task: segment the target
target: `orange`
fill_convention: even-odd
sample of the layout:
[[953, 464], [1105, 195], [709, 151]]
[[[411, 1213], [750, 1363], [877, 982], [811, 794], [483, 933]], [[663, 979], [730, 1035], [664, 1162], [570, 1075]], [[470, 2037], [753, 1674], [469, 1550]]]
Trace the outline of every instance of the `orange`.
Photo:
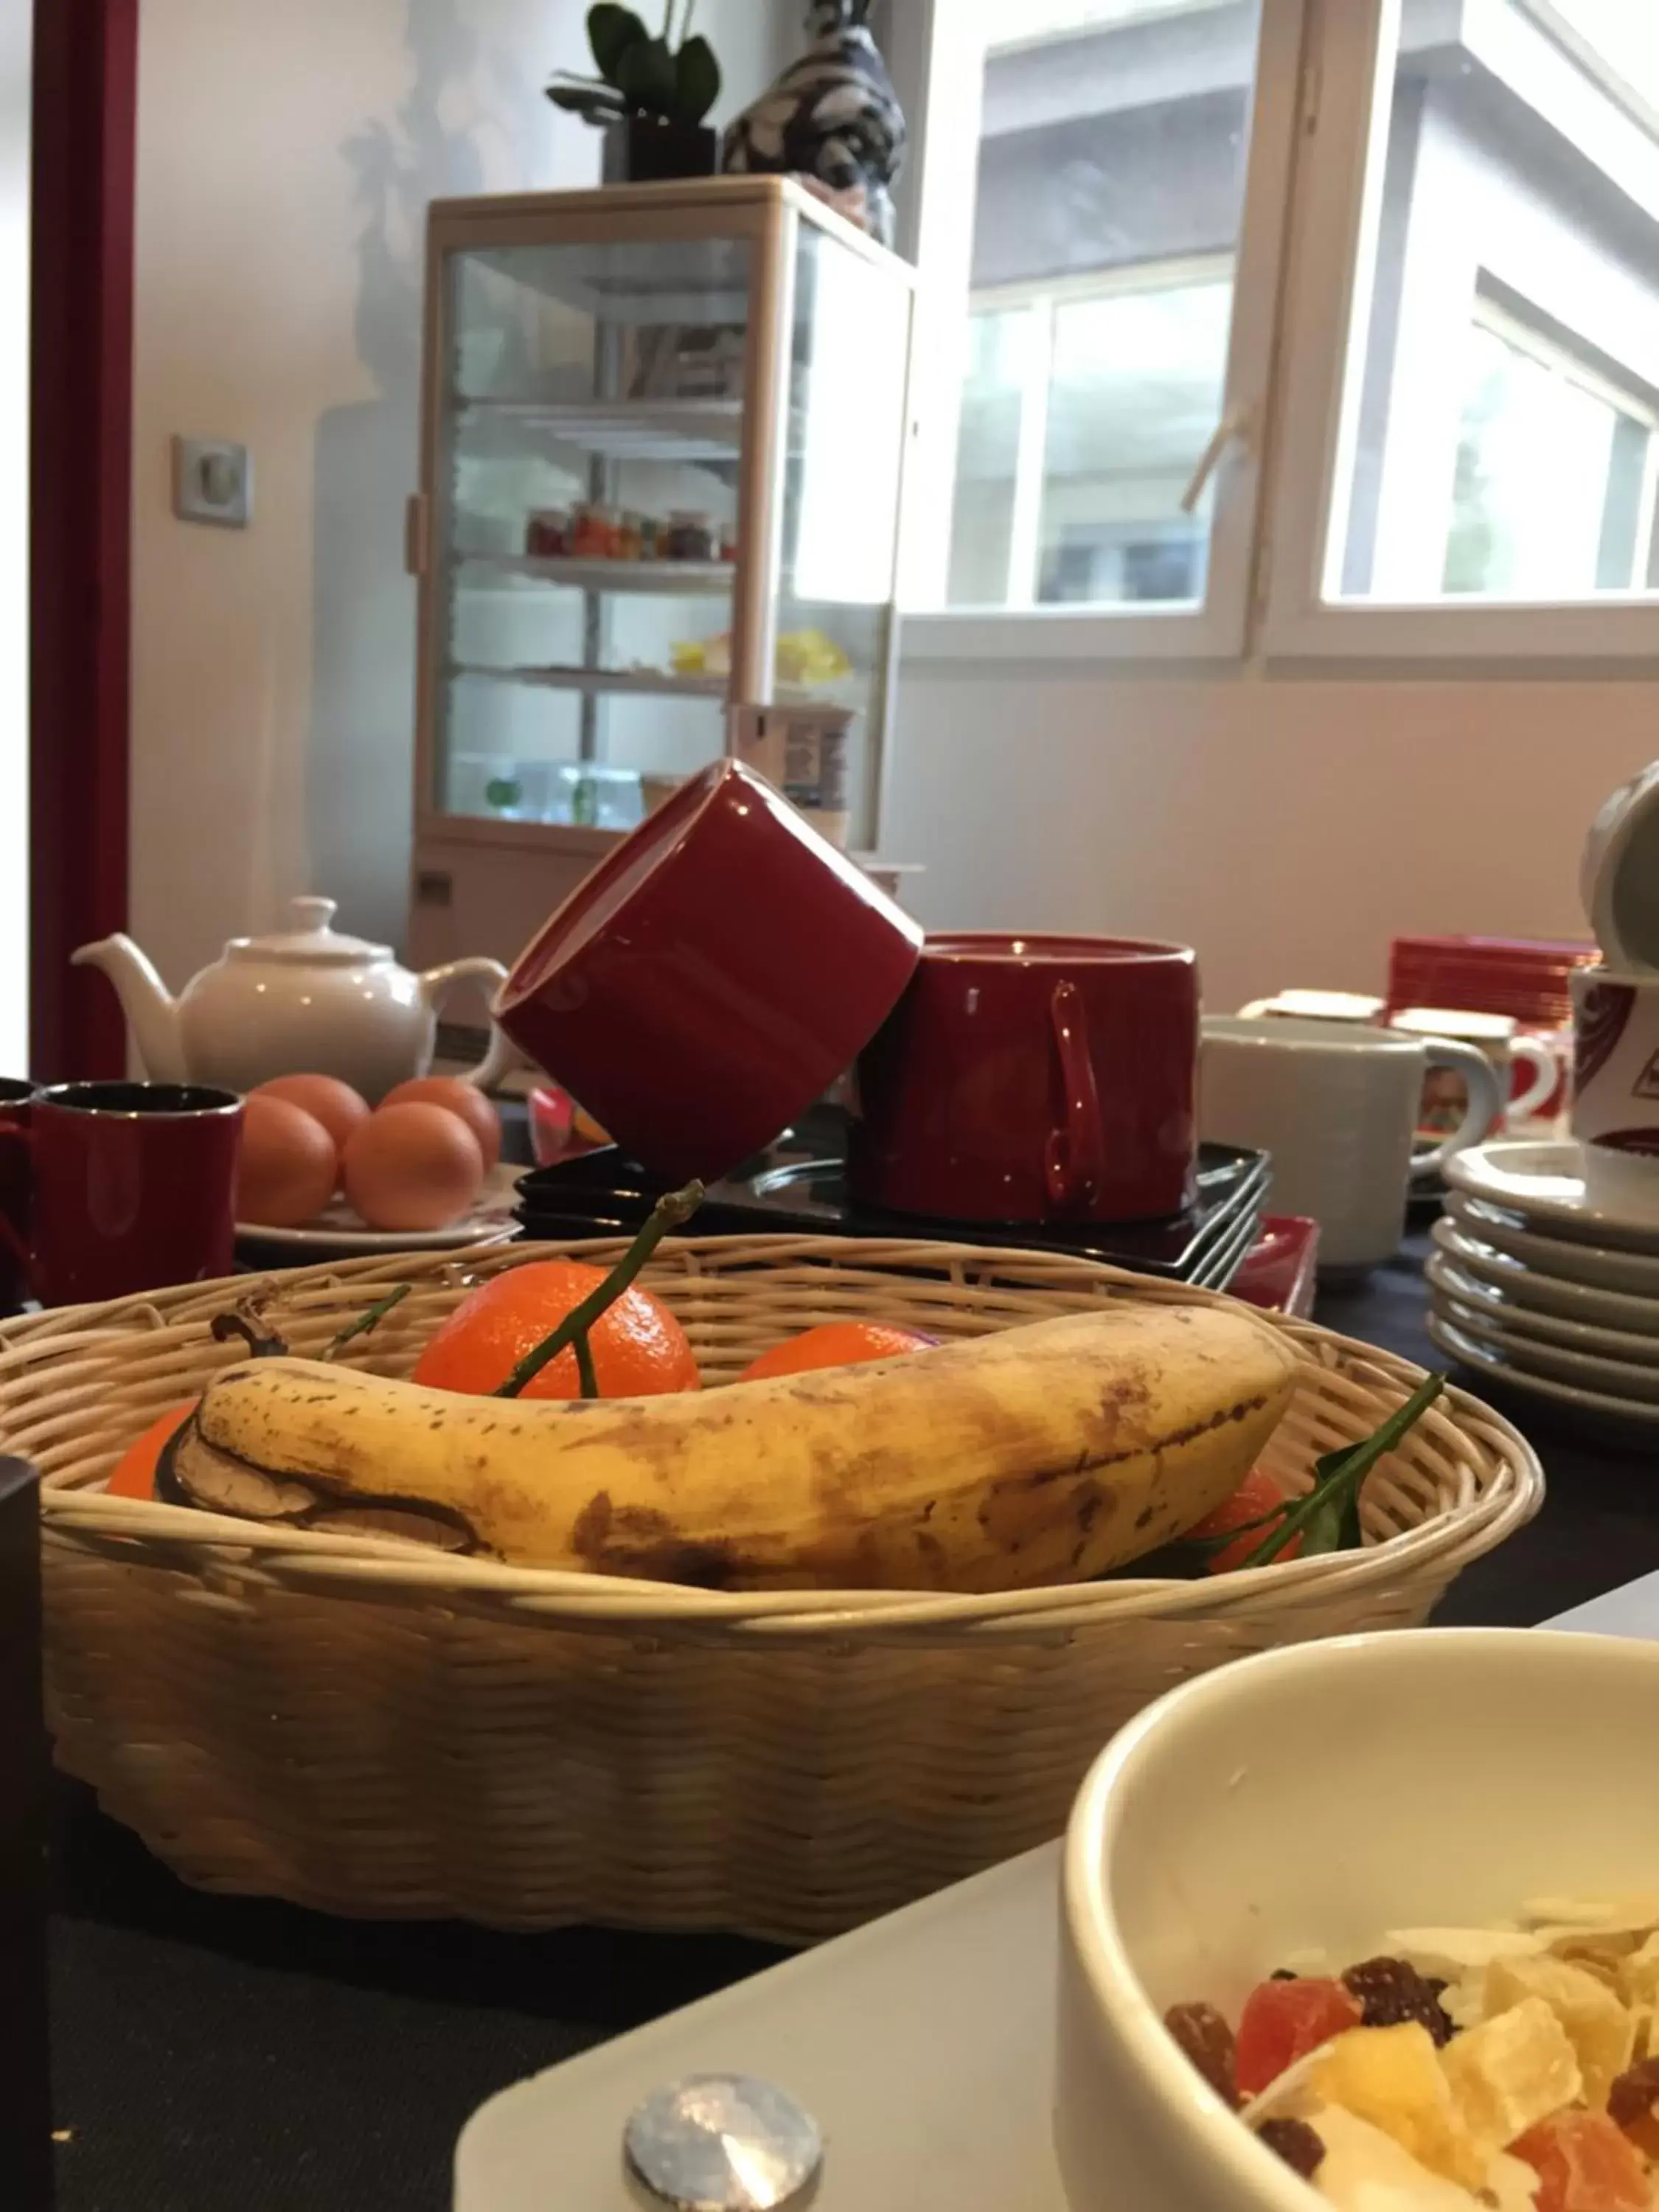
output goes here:
[[[1235, 1543], [1221, 1547], [1207, 1558], [1204, 1571], [1215, 1575], [1242, 1567], [1273, 1531], [1287, 1503], [1285, 1492], [1271, 1474], [1259, 1468], [1252, 1469], [1232, 1495], [1185, 1533], [1188, 1539], [1208, 1539], [1222, 1535], [1237, 1528], [1246, 1530]], [[1291, 1537], [1276, 1558], [1287, 1561], [1297, 1558], [1303, 1548], [1303, 1537], [1299, 1534]]]
[[[553, 1332], [566, 1314], [605, 1280], [604, 1271], [578, 1263], [550, 1260], [512, 1268], [473, 1291], [457, 1306], [425, 1346], [412, 1373], [414, 1382], [466, 1395], [488, 1395], [504, 1382], [522, 1357]], [[589, 1334], [599, 1394], [605, 1397], [664, 1394], [699, 1388], [701, 1381], [694, 1353], [681, 1324], [653, 1294], [635, 1285], [612, 1304]], [[567, 1347], [537, 1375], [522, 1394], [525, 1397], [574, 1399], [580, 1394], [574, 1347]]]
[[935, 1340], [921, 1333], [881, 1322], [847, 1322], [820, 1325], [770, 1348], [753, 1361], [738, 1379], [747, 1382], [892, 1358], [930, 1347]]
[[143, 1499], [153, 1498], [159, 1457], [168, 1440], [196, 1408], [197, 1400], [168, 1408], [127, 1448], [107, 1481], [106, 1494]]

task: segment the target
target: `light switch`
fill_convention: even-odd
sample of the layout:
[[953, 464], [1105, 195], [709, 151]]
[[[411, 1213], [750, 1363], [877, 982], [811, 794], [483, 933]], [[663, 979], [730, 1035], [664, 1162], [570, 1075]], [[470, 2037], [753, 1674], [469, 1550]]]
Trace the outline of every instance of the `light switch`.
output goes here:
[[249, 449], [243, 445], [222, 441], [194, 439], [175, 435], [173, 441], [174, 513], [179, 519], [233, 528], [246, 527], [250, 520], [252, 502], [252, 465]]

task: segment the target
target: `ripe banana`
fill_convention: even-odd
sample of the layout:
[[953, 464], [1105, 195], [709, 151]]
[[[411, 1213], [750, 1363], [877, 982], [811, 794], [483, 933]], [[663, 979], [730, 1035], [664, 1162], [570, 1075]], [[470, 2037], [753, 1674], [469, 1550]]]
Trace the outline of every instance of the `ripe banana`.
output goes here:
[[465, 1397], [302, 1359], [264, 1358], [221, 1374], [161, 1460], [159, 1495], [263, 1521], [412, 1538], [515, 1562], [739, 1589], [814, 1587], [996, 1591], [1089, 1577], [1154, 1548], [1201, 1518], [1238, 1485], [1290, 1402], [1297, 1362], [1285, 1340], [1239, 1310], [1109, 1302], [1092, 1310], [881, 1362], [675, 1395], [568, 1402]]

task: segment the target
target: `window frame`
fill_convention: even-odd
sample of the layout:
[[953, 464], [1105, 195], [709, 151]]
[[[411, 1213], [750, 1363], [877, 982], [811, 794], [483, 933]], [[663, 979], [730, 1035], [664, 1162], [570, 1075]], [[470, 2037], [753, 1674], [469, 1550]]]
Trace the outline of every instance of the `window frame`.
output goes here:
[[1303, 45], [1313, 0], [1261, 0], [1250, 140], [1235, 265], [1233, 310], [1218, 435], [1227, 432], [1212, 476], [1212, 508], [1205, 598], [1194, 604], [945, 609], [928, 576], [942, 580], [948, 549], [959, 396], [959, 331], [972, 297], [968, 283], [983, 58], [979, 41], [962, 37], [959, 0], [900, 0], [893, 9], [895, 78], [909, 112], [922, 118], [905, 240], [921, 270], [900, 571], [903, 656], [908, 665], [968, 662], [1204, 661], [1243, 659], [1248, 648], [1267, 496], [1264, 466], [1297, 139], [1303, 104]]
[[1292, 212], [1282, 376], [1275, 395], [1276, 464], [1264, 539], [1267, 579], [1260, 648], [1269, 660], [1510, 663], [1526, 669], [1550, 662], [1659, 662], [1659, 594], [1651, 589], [1601, 592], [1581, 601], [1332, 599], [1324, 596], [1329, 548], [1346, 538], [1384, 170], [1401, 14], [1401, 0], [1311, 0], [1309, 105]]

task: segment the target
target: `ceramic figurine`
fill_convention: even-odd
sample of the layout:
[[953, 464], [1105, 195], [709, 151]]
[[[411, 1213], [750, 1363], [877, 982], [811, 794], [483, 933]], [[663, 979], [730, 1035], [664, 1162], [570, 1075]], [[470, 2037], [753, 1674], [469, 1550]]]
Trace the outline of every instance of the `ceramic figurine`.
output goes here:
[[726, 172], [799, 174], [825, 188], [824, 196], [853, 214], [884, 245], [892, 244], [896, 216], [890, 188], [901, 166], [906, 135], [904, 117], [887, 70], [867, 23], [870, 0], [813, 0], [808, 13], [810, 48], [727, 129], [722, 163]]

